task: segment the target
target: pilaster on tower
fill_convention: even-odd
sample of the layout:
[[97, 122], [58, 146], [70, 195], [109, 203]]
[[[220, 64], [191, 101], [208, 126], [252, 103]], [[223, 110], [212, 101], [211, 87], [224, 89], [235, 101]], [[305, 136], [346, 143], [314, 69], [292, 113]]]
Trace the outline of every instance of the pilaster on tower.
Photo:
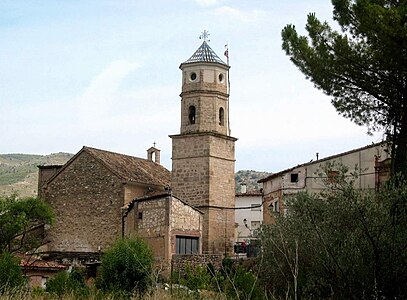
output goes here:
[[200, 209], [204, 214], [202, 248], [204, 253], [223, 254], [232, 254], [234, 238], [234, 210], [235, 188], [234, 172], [235, 158], [235, 143], [237, 139], [230, 136], [229, 124], [228, 65], [223, 62], [209, 46], [206, 38], [201, 45], [189, 59], [180, 65], [182, 74], [181, 111], [181, 123], [180, 134], [170, 136], [172, 140], [172, 190], [174, 194], [191, 205]]

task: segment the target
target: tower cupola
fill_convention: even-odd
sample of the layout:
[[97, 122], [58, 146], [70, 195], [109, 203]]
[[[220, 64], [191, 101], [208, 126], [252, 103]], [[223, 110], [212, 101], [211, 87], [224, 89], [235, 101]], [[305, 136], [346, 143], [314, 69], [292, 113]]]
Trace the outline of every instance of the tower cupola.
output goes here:
[[181, 119], [181, 134], [187, 133], [208, 132], [214, 132], [225, 135], [230, 135], [229, 131], [228, 82], [228, 71], [230, 67], [224, 62], [219, 57], [211, 48], [208, 44], [206, 31], [203, 32], [204, 41], [191, 57], [180, 65], [182, 72], [182, 91], [181, 96], [182, 100]]

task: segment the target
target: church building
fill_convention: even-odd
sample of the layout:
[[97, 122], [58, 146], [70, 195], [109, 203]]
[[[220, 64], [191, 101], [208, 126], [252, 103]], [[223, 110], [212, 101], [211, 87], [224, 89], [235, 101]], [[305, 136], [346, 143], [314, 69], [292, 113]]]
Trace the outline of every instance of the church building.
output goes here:
[[209, 46], [205, 30], [203, 43], [188, 60], [182, 63], [181, 122], [180, 133], [172, 135], [172, 172], [160, 165], [160, 151], [154, 147], [150, 148], [145, 159], [88, 147], [84, 147], [63, 166], [39, 166], [39, 196], [50, 204], [55, 213], [55, 223], [47, 229], [48, 243], [41, 251], [45, 256], [62, 261], [74, 261], [83, 264], [99, 259], [101, 254], [119, 237], [138, 235], [146, 239], [151, 246], [156, 257], [169, 262], [175, 254], [200, 254], [229, 255], [233, 252], [235, 223], [234, 208], [235, 184], [234, 175], [236, 138], [230, 136], [228, 78], [229, 65], [222, 61]]

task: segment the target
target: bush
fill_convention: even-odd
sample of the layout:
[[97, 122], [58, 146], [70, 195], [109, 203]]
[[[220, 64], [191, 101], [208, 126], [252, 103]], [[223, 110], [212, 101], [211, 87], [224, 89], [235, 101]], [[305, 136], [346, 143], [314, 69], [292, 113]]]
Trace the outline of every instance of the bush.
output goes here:
[[26, 283], [26, 279], [23, 274], [19, 265], [19, 259], [15, 257], [11, 254], [7, 252], [3, 252], [0, 256], [0, 295], [10, 291], [14, 289], [19, 289], [23, 287]]
[[252, 270], [251, 266], [244, 266], [237, 262], [229, 258], [225, 258], [220, 269], [217, 271], [211, 263], [206, 266], [200, 266], [190, 267], [188, 264], [182, 277], [178, 272], [173, 272], [173, 278], [175, 282], [187, 287], [194, 292], [199, 292], [199, 295], [202, 295], [202, 290], [216, 292], [220, 292], [219, 296], [225, 297], [228, 299], [264, 299], [263, 291], [259, 284], [256, 273]]
[[153, 258], [152, 251], [144, 240], [138, 237], [131, 240], [127, 238], [118, 240], [102, 257], [102, 261], [101, 265], [100, 274], [96, 282], [96, 286], [104, 291], [110, 292], [121, 291], [127, 292], [129, 294], [135, 291], [143, 294], [151, 284], [152, 269], [153, 263]]
[[90, 291], [85, 282], [83, 275], [81, 271], [76, 269], [74, 269], [69, 273], [65, 271], [57, 273], [53, 278], [49, 279], [46, 283], [46, 291], [50, 293], [59, 297], [70, 294], [74, 295], [76, 299], [77, 298], [85, 297], [89, 295]]

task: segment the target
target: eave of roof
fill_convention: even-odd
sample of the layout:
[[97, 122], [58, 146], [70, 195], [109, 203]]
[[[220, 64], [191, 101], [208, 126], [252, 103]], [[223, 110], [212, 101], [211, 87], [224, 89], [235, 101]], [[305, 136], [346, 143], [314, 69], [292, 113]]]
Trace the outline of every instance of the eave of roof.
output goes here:
[[169, 197], [171, 197], [176, 199], [183, 203], [184, 205], [188, 206], [202, 214], [204, 213], [200, 211], [200, 210], [191, 205], [177, 197], [172, 194], [171, 190], [168, 190], [164, 191], [157, 191], [145, 196], [136, 198], [134, 199], [126, 205], [122, 207], [124, 217], [125, 216], [126, 216], [130, 210], [135, 206], [133, 205], [137, 202], [148, 201]]
[[248, 191], [250, 192], [242, 193], [236, 193], [235, 196], [238, 197], [242, 197], [246, 196], [249, 197], [253, 197], [262, 196], [263, 194], [262, 192], [258, 191]]
[[67, 266], [53, 261], [46, 261], [39, 258], [35, 256], [33, 256], [22, 254], [17, 254], [17, 256], [22, 259], [21, 260], [19, 264], [22, 267], [26, 269], [47, 270], [62, 270], [67, 269]]

